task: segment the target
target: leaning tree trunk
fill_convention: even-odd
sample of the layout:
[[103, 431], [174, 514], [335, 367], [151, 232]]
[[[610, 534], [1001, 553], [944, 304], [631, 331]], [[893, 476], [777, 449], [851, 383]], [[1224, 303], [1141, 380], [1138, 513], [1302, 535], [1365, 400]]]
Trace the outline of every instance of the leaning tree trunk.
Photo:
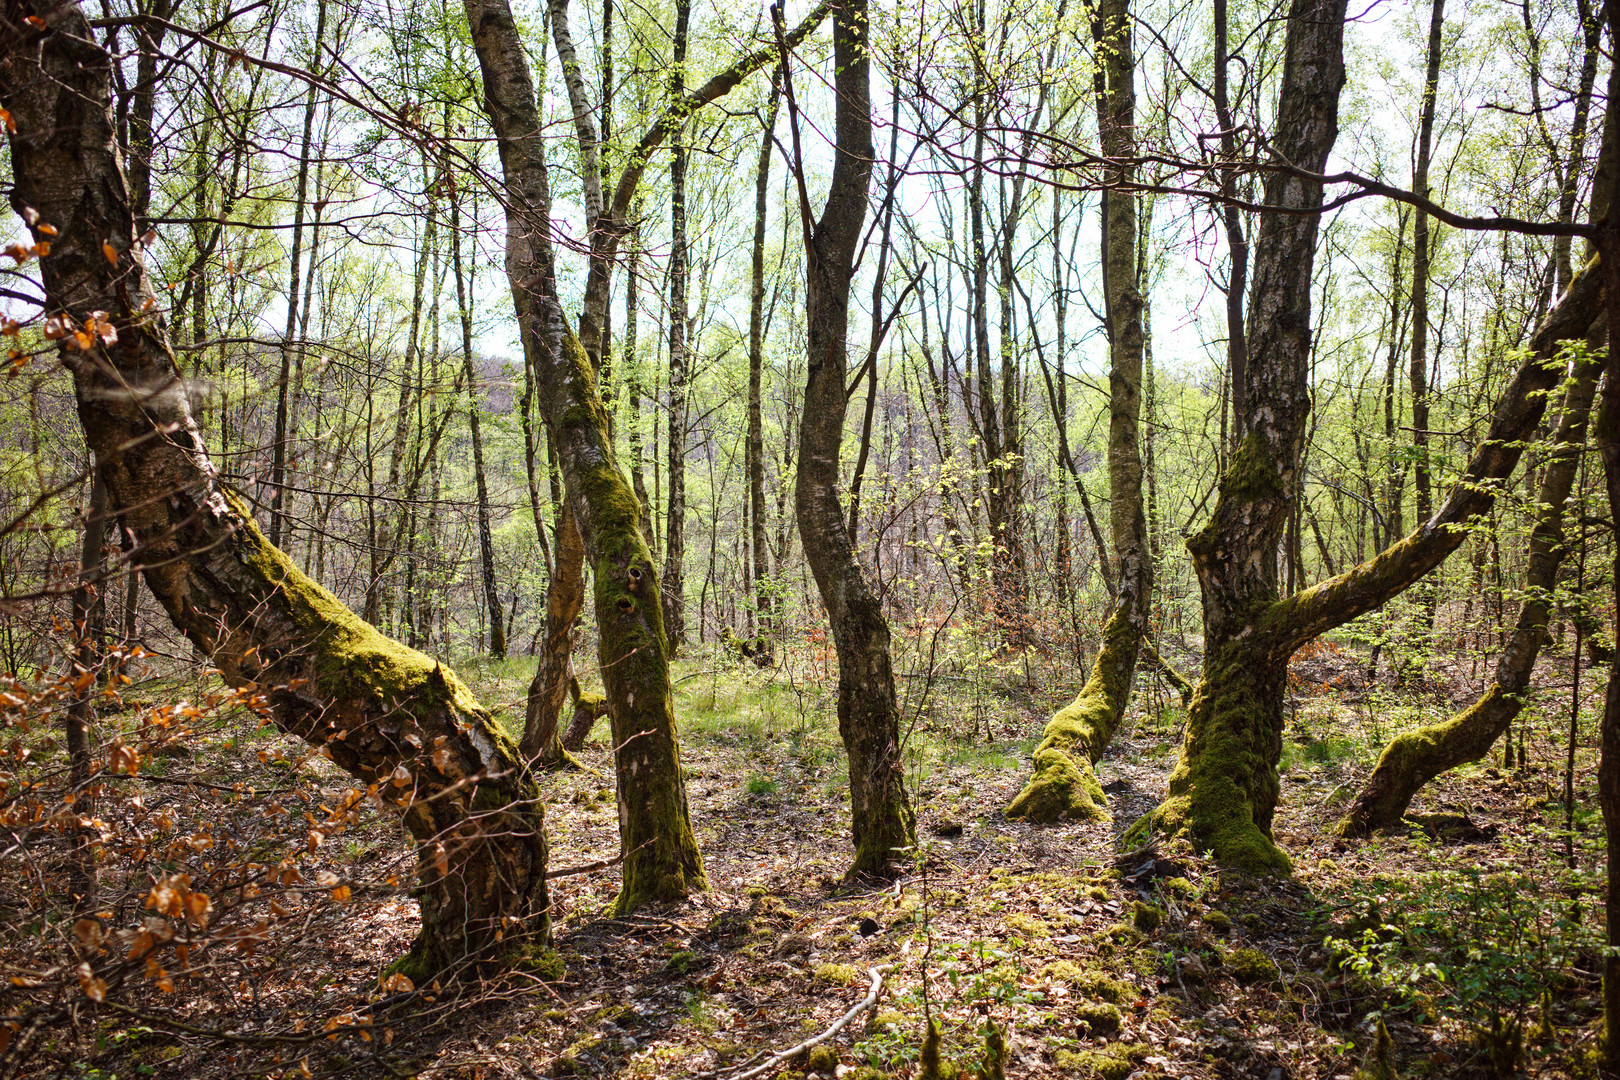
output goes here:
[[[80, 419], [118, 523], [131, 536], [148, 585], [178, 629], [235, 685], [259, 693], [278, 727], [328, 751], [335, 762], [396, 807], [418, 844], [422, 931], [403, 969], [414, 978], [499, 961], [548, 935], [543, 807], [515, 745], [459, 681], [436, 662], [383, 636], [301, 572], [258, 530], [241, 499], [222, 486], [191, 413], [186, 389], [172, 358], [135, 234], [128, 190], [113, 136], [110, 63], [76, 4], [35, 5], [9, 0], [0, 73], [0, 100], [12, 114], [13, 204], [51, 249], [41, 266], [53, 335], [62, 334], [62, 358], [72, 373]], [[30, 15], [44, 20], [42, 30], [25, 28]]]
[[[888, 624], [856, 558], [839, 495], [839, 461], [847, 399], [845, 390], [849, 300], [855, 252], [861, 238], [872, 159], [866, 0], [848, 0], [833, 12], [836, 80], [835, 163], [821, 220], [812, 223], [800, 156], [795, 152], [801, 216], [807, 250], [808, 369], [795, 501], [802, 544], [828, 615], [839, 665], [838, 718], [849, 764], [854, 856], [850, 875], [885, 873], [915, 841], [915, 820], [905, 789], [899, 737], [899, 712], [892, 667]], [[784, 88], [797, 152], [798, 119], [791, 78], [784, 74]]]
[[601, 401], [591, 360], [564, 320], [556, 289], [554, 256], [549, 237], [550, 189], [535, 88], [508, 0], [465, 0], [465, 8], [483, 79], [484, 104], [495, 131], [503, 171], [506, 218], [506, 267], [526, 356], [533, 367], [541, 410], [555, 443], [569, 506], [576, 519], [593, 579], [600, 640], [599, 660], [615, 742], [621, 843], [626, 858], [617, 909], [625, 912], [651, 900], [675, 899], [706, 887], [703, 865], [690, 824], [679, 751], [656, 569], [640, 530], [641, 506], [613, 454], [610, 418]]
[[[1548, 452], [1552, 459], [1541, 477], [1536, 521], [1532, 531], [1523, 600], [1515, 626], [1497, 665], [1492, 686], [1470, 708], [1445, 721], [1401, 734], [1385, 748], [1374, 770], [1336, 830], [1343, 836], [1359, 836], [1400, 823], [1414, 795], [1437, 775], [1483, 757], [1519, 715], [1545, 632], [1566, 548], [1562, 520], [1584, 448], [1589, 413], [1602, 365], [1584, 356], [1575, 363], [1574, 378], [1565, 396], [1562, 414]], [[1536, 341], [1555, 350], [1563, 343]]]
[[1093, 768], [1112, 738], [1128, 702], [1140, 648], [1146, 632], [1152, 588], [1152, 571], [1142, 494], [1143, 466], [1138, 442], [1144, 349], [1143, 302], [1138, 286], [1136, 197], [1125, 187], [1134, 181], [1134, 64], [1128, 0], [1102, 0], [1094, 32], [1103, 61], [1097, 104], [1103, 153], [1113, 164], [1106, 175], [1102, 218], [1105, 310], [1111, 362], [1108, 458], [1112, 540], [1118, 566], [1114, 604], [1092, 672], [1077, 698], [1050, 720], [1034, 756], [1034, 775], [1007, 809], [1007, 816], [1041, 822], [1106, 818], [1106, 802]]

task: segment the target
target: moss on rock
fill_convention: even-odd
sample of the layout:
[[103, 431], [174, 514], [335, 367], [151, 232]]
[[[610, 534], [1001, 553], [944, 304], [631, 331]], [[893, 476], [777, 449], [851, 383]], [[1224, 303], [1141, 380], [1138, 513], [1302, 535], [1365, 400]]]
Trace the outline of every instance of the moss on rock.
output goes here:
[[1279, 977], [1279, 970], [1271, 958], [1261, 950], [1253, 948], [1239, 948], [1224, 952], [1222, 959], [1224, 968], [1241, 984], [1248, 985], [1273, 982]]
[[859, 974], [853, 965], [841, 963], [827, 962], [816, 965], [813, 974], [817, 980], [834, 985], [845, 986], [853, 984], [859, 979]]

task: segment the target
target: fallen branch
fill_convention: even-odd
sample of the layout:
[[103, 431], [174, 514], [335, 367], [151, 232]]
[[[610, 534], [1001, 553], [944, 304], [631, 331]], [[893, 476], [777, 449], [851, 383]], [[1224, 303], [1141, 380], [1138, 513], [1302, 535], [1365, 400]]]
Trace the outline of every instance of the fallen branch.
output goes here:
[[[623, 853], [615, 857], [594, 862], [555, 870], [548, 870], [545, 876], [548, 881], [563, 877], [572, 876], [599, 871], [622, 863], [633, 852]], [[653, 841], [649, 840], [638, 847], [637, 851], [647, 846]]]
[[732, 1076], [727, 1080], [753, 1080], [799, 1055], [833, 1038], [857, 1016], [875, 1006], [882, 990], [884, 974], [892, 969], [892, 965], [881, 965], [867, 970], [872, 982], [865, 997], [824, 1031], [787, 1050], [777, 1053], [763, 1063], [745, 1072]]

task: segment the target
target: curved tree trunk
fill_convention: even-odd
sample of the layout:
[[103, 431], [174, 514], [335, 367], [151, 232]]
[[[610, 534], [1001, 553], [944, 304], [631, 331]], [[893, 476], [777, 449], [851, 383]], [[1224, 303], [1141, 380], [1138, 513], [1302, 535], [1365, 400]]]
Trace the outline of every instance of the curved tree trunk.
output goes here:
[[679, 751], [656, 570], [640, 530], [641, 505], [615, 460], [609, 416], [598, 394], [594, 366], [584, 347], [566, 325], [556, 290], [554, 255], [548, 232], [551, 198], [534, 83], [508, 0], [465, 0], [465, 9], [482, 74], [485, 106], [496, 134], [505, 185], [506, 267], [526, 356], [533, 368], [541, 411], [554, 440], [566, 498], [577, 523], [594, 583], [595, 607], [601, 641], [599, 659], [614, 734], [621, 844], [626, 856], [617, 909], [625, 912], [647, 901], [676, 899], [708, 887], [690, 822]]
[[798, 116], [790, 75], [783, 78], [795, 149], [800, 210], [807, 252], [807, 379], [794, 501], [803, 547], [828, 615], [839, 664], [838, 712], [840, 731], [849, 760], [854, 857], [850, 875], [886, 873], [902, 851], [915, 845], [915, 821], [905, 789], [899, 737], [899, 711], [891, 662], [889, 629], [878, 599], [871, 591], [855, 555], [839, 495], [839, 457], [847, 400], [845, 389], [849, 300], [855, 253], [862, 233], [872, 161], [867, 18], [865, 0], [848, 0], [833, 12], [836, 83], [836, 158], [821, 220], [813, 222], [798, 149]]
[[1102, 0], [1093, 29], [1104, 64], [1099, 76], [1097, 108], [1104, 156], [1117, 164], [1109, 169], [1102, 213], [1105, 310], [1111, 361], [1108, 458], [1112, 541], [1118, 568], [1113, 606], [1091, 674], [1077, 698], [1052, 718], [1034, 755], [1034, 775], [1006, 810], [1007, 815], [1045, 823], [1067, 818], [1106, 819], [1105, 801], [1093, 767], [1110, 742], [1129, 700], [1139, 653], [1146, 632], [1152, 589], [1152, 570], [1142, 492], [1143, 470], [1139, 444], [1139, 427], [1144, 349], [1143, 302], [1138, 285], [1137, 198], [1122, 186], [1134, 180], [1134, 64], [1128, 0]]
[[73, 375], [80, 419], [114, 512], [135, 543], [132, 555], [171, 620], [236, 686], [257, 692], [280, 728], [326, 750], [335, 762], [397, 808], [418, 844], [422, 930], [405, 971], [415, 977], [503, 960], [525, 944], [548, 937], [543, 811], [536, 787], [510, 739], [457, 679], [432, 660], [381, 635], [303, 574], [260, 533], [241, 500], [223, 487], [204, 446], [160, 321], [148, 314], [155, 300], [135, 239], [128, 189], [113, 142], [109, 62], [75, 3], [34, 7], [11, 0], [5, 24], [23, 28], [25, 16], [41, 16], [47, 27], [0, 49], [0, 98], [18, 124], [11, 141], [15, 206], [35, 225], [58, 229], [41, 269], [51, 316], [100, 331], [92, 348], [72, 352], [73, 334], [64, 338], [63, 358]]
[[1356, 836], [1399, 824], [1415, 794], [1433, 778], [1462, 764], [1482, 758], [1520, 712], [1546, 629], [1565, 549], [1563, 514], [1578, 470], [1586, 439], [1588, 417], [1602, 364], [1587, 357], [1575, 366], [1574, 379], [1565, 396], [1560, 423], [1547, 453], [1553, 458], [1543, 473], [1537, 502], [1540, 509], [1531, 536], [1523, 600], [1516, 624], [1497, 665], [1493, 685], [1474, 705], [1444, 722], [1406, 732], [1390, 742], [1355, 802], [1336, 828], [1341, 836]]

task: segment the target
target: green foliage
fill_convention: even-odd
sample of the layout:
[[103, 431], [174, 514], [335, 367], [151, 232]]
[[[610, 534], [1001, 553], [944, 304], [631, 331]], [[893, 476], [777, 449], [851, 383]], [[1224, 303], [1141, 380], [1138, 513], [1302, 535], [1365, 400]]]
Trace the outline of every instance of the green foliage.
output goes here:
[[1572, 962], [1583, 951], [1600, 949], [1599, 928], [1579, 919], [1566, 894], [1522, 873], [1485, 873], [1475, 868], [1433, 870], [1400, 878], [1379, 877], [1368, 881], [1354, 902], [1364, 916], [1350, 923], [1342, 935], [1329, 935], [1325, 942], [1341, 965], [1363, 977], [1424, 1020], [1450, 1019], [1470, 1026], [1494, 1054], [1515, 1055], [1546, 994], [1556, 998], [1568, 992]]

